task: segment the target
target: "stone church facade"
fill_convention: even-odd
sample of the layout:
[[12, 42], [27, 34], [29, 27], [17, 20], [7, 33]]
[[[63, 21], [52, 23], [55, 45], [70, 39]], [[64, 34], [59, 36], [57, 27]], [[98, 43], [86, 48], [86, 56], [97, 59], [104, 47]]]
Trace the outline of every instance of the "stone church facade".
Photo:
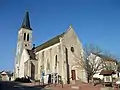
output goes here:
[[32, 45], [32, 30], [30, 26], [29, 15], [29, 14], [27, 11], [26, 14], [22, 24], [21, 28], [18, 32], [18, 39], [16, 52], [15, 63], [15, 77], [25, 77], [26, 75], [30, 77], [35, 80], [39, 80], [43, 77], [42, 76], [44, 72], [44, 75], [48, 75], [48, 74], [60, 76], [64, 83], [71, 83], [72, 80], [81, 80], [85, 82], [87, 81], [86, 78], [86, 74], [84, 69], [82, 68], [76, 68], [74, 64], [75, 62], [76, 56], [79, 57], [83, 52], [82, 45], [77, 36], [72, 26], [70, 25], [68, 29], [66, 31], [59, 35], [38, 46]]

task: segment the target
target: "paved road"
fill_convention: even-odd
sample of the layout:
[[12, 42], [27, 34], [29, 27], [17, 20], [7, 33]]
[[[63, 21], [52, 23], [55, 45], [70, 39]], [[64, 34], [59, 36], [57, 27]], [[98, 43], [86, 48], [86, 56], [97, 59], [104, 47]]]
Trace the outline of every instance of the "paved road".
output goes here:
[[31, 86], [24, 86], [19, 83], [13, 82], [4, 81], [0, 81], [0, 90], [50, 90], [48, 89], [44, 89], [43, 87], [39, 86], [29, 87]]

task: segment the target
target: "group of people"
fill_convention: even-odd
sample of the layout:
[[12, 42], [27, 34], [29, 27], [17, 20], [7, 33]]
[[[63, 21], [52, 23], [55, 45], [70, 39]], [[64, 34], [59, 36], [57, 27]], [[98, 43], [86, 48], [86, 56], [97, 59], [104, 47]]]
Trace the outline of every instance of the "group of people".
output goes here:
[[[61, 83], [61, 76], [56, 74], [55, 75], [51, 74], [48, 74], [47, 77], [47, 82], [46, 83], [50, 84], [48, 85], [55, 83], [53, 84]], [[42, 76], [42, 78], [41, 78], [44, 85], [45, 80], [45, 77], [44, 76], [46, 75]]]

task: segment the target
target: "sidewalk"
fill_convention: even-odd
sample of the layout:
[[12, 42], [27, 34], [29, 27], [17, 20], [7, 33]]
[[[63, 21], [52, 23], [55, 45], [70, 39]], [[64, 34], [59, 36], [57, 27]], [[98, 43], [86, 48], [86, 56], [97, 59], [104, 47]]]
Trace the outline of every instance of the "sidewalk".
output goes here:
[[[102, 85], [98, 85], [94, 86], [90, 84], [80, 83], [76, 83], [78, 84], [64, 84], [62, 89], [62, 85], [60, 84], [56, 85], [56, 86], [53, 84], [49, 86], [50, 85], [45, 86], [45, 89], [54, 90], [100, 90], [103, 86]], [[34, 86], [32, 87], [37, 86], [41, 87], [43, 86], [38, 84], [40, 83], [23, 83], [20, 85], [31, 86], [31, 87]], [[115, 88], [115, 90], [116, 90], [116, 89]]]
[[46, 88], [49, 88], [53, 90], [100, 90], [100, 88], [104, 86], [100, 85], [94, 86], [90, 84], [79, 83], [81, 84], [74, 84], [76, 85], [69, 84], [65, 84], [63, 87], [63, 89], [61, 85], [55, 85], [57, 86], [52, 85], [52, 86]]

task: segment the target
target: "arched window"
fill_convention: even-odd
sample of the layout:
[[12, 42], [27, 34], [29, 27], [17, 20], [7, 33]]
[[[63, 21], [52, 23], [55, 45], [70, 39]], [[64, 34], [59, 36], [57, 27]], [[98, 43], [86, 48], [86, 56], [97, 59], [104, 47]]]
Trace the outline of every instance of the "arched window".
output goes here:
[[29, 34], [27, 34], [27, 41], [29, 41]]
[[57, 66], [57, 54], [55, 57], [55, 69]]
[[26, 40], [26, 33], [24, 33], [24, 40]]

